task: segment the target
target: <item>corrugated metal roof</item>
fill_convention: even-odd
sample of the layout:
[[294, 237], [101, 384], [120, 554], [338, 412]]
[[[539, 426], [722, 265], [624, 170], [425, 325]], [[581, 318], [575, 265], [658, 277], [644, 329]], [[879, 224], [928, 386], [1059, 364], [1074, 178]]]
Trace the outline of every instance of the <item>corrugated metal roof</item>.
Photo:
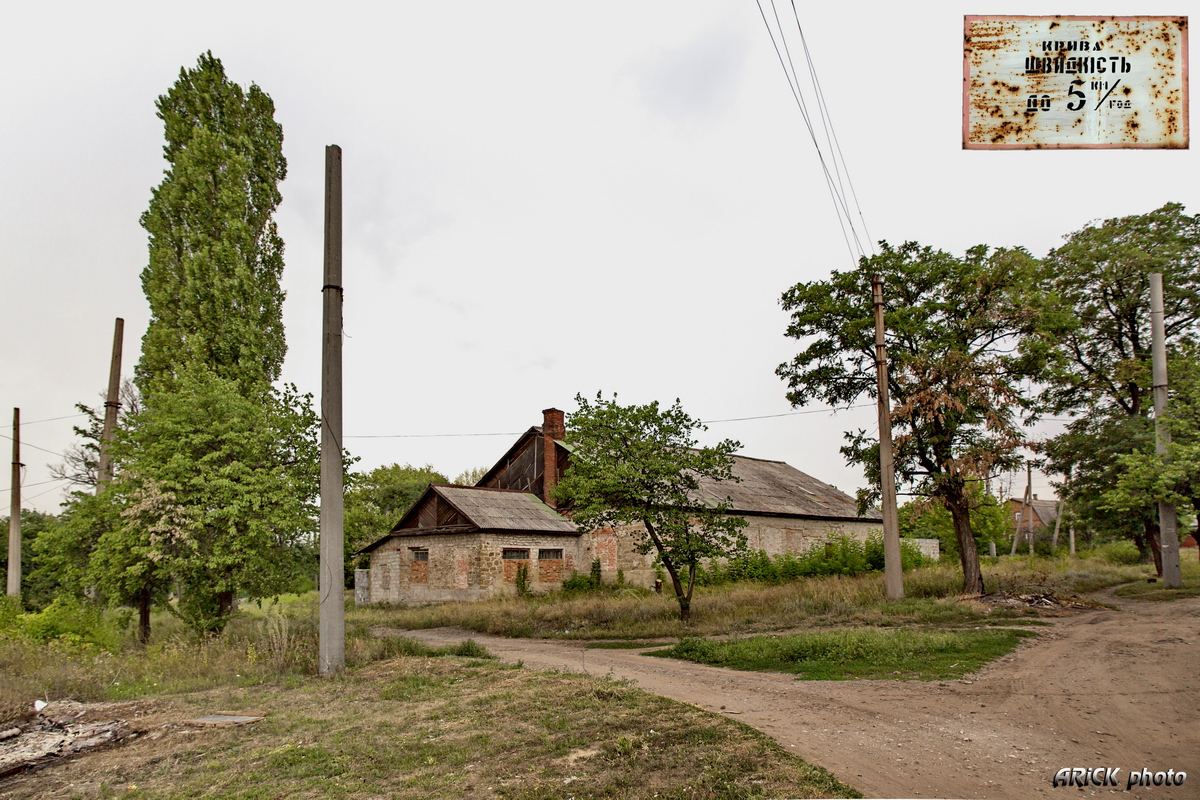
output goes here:
[[781, 461], [770, 461], [734, 455], [733, 473], [741, 482], [719, 482], [702, 478], [698, 492], [700, 501], [723, 502], [727, 496], [733, 500], [733, 511], [744, 513], [759, 513], [847, 519], [881, 520], [881, 513], [871, 508], [861, 517], [857, 513], [856, 500], [849, 495], [804, 473]]
[[534, 495], [526, 492], [469, 487], [434, 485], [432, 489], [442, 496], [482, 529], [534, 531], [556, 533], [577, 533], [576, 526]]

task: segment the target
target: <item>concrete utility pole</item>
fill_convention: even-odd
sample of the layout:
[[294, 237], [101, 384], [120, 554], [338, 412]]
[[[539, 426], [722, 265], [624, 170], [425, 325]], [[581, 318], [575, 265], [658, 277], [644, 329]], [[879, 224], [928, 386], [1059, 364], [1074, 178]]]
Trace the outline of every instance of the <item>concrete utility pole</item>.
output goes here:
[[123, 338], [123, 319], [116, 317], [108, 387], [105, 405], [105, 415], [101, 438], [97, 479], [97, 494], [112, 479], [111, 453], [111, 443], [115, 433], [120, 403], [120, 380]]
[[7, 575], [7, 595], [20, 598], [21, 576], [21, 497], [20, 428], [20, 408], [14, 408], [13, 415], [11, 490]]
[[880, 454], [881, 500], [883, 522], [886, 596], [890, 601], [904, 598], [903, 579], [898, 521], [890, 414], [890, 406], [882, 292], [883, 282], [879, 273], [871, 276], [874, 313]]
[[344, 545], [342, 432], [342, 237], [341, 148], [335, 144], [326, 147], [325, 228], [323, 306], [322, 373], [322, 427], [320, 489], [319, 657], [318, 668], [320, 674], [341, 673], [344, 669], [345, 656], [344, 585]]
[[[1152, 344], [1152, 370], [1155, 414], [1156, 452], [1166, 459], [1170, 442], [1170, 432], [1165, 423], [1168, 403], [1168, 389], [1164, 313], [1163, 284], [1161, 273], [1152, 273], [1150, 277]], [[1173, 504], [1163, 501], [1158, 503], [1159, 509], [1160, 544], [1164, 586], [1168, 588], [1181, 588], [1182, 584], [1176, 514], [1176, 510]]]

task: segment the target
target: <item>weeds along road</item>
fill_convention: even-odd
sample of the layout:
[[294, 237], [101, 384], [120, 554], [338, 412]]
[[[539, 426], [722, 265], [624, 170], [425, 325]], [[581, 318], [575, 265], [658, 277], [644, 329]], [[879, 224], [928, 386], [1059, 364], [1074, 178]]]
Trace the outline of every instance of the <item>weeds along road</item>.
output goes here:
[[[762, 731], [810, 763], [824, 767], [868, 797], [969, 798], [984, 800], [1113, 796], [1114, 787], [1052, 788], [1054, 774], [1063, 767], [1118, 767], [1116, 794], [1124, 798], [1200, 798], [1200, 598], [1157, 603], [1124, 601], [1109, 594], [1103, 598], [1118, 610], [1087, 611], [1055, 620], [1038, 637], [966, 679], [947, 681], [800, 681], [786, 675], [742, 672], [638, 655], [635, 651], [588, 649], [574, 642], [501, 638], [449, 628], [396, 632], [436, 646], [473, 638], [506, 662], [522, 661], [530, 669], [577, 671], [631, 681], [642, 689], [731, 717]], [[1131, 771], [1187, 771], [1184, 785], [1125, 789]]]

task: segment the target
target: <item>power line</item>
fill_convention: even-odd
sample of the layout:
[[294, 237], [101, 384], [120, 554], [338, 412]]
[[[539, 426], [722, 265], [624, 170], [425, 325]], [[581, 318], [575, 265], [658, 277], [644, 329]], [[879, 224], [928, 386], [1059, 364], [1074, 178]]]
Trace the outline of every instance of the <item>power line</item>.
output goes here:
[[[817, 102], [817, 110], [821, 115], [822, 125], [833, 166], [832, 172], [816, 133], [807, 107], [781, 21], [774, 0], [770, 0], [776, 27], [772, 28], [760, 0], [755, 0], [796, 103], [800, 111], [819, 159], [852, 262], [867, 255], [853, 218], [842, 180], [842, 173], [849, 188], [869, 246], [870, 239], [859, 203], [831, 119], [799, 19], [795, 4], [792, 0], [793, 15], [800, 36]], [[777, 27], [779, 40], [775, 40]]]
[[29, 421], [25, 421], [21, 423], [21, 427], [29, 425], [75, 418], [89, 415], [82, 412], [65, 416]]
[[[61, 452], [49, 450], [45, 448], [34, 445], [22, 439], [21, 446], [24, 447], [31, 447], [34, 449], [57, 456], [61, 456]], [[12, 440], [12, 437], [8, 435], [0, 433], [0, 438]]]

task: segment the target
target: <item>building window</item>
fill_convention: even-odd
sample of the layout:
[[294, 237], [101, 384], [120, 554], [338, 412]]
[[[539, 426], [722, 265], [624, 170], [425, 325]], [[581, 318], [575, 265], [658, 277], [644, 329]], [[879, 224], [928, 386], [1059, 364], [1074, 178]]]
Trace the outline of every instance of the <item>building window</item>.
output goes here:
[[538, 554], [538, 560], [561, 560], [563, 557], [563, 549], [539, 549]]
[[502, 552], [502, 558], [505, 560], [529, 560], [529, 549], [508, 548], [504, 548]]
[[412, 562], [410, 566], [410, 583], [419, 584], [423, 584], [428, 583], [429, 577], [429, 551], [424, 548], [411, 548], [412, 558]]

